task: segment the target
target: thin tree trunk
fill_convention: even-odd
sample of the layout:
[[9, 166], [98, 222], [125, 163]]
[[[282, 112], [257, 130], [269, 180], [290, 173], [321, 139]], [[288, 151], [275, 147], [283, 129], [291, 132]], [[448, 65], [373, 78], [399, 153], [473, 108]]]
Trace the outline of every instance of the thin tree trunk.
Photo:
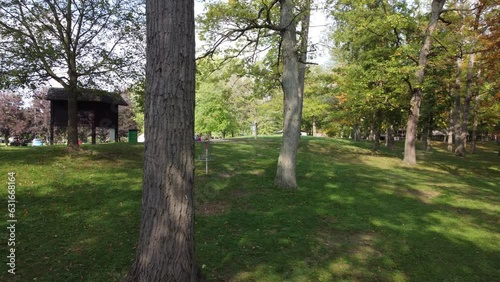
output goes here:
[[432, 136], [432, 127], [433, 121], [432, 114], [428, 113], [426, 114], [430, 115], [426, 118], [424, 125], [423, 124], [422, 137], [423, 149], [427, 151], [431, 149], [430, 140]]
[[[476, 144], [477, 136], [478, 116], [477, 107], [478, 105], [479, 97], [477, 89], [477, 78], [480, 74], [479, 70], [475, 71], [474, 67], [476, 56], [474, 51], [475, 47], [473, 43], [471, 49], [471, 54], [469, 58], [468, 68], [467, 85], [466, 84], [468, 96], [469, 104], [475, 94], [473, 110], [473, 125], [471, 145], [471, 153], [474, 154], [476, 153]], [[476, 11], [474, 25], [474, 30], [478, 35], [479, 26], [481, 15], [486, 4], [485, 2], [481, 2]], [[475, 80], [474, 78], [474, 74], [478, 74]], [[473, 91], [473, 84], [476, 84], [475, 88]]]
[[166, 0], [147, 0], [146, 10], [147, 18], [147, 49], [145, 119], [145, 132], [147, 136], [145, 144], [142, 213], [140, 235], [136, 256], [128, 277], [128, 281], [200, 281], [197, 265], [195, 259], [194, 218], [194, 114], [195, 68], [194, 5], [194, 1]]
[[430, 149], [429, 142], [429, 130], [427, 126], [424, 126], [424, 128], [422, 132], [422, 145], [424, 150], [426, 151]]
[[395, 145], [394, 140], [394, 127], [395, 126], [391, 125], [387, 128], [386, 141], [386, 145], [390, 150], [394, 150]]
[[406, 132], [404, 159], [403, 161], [408, 164], [412, 165], [416, 164], [416, 136], [418, 121], [420, 113], [420, 108], [422, 96], [422, 91], [425, 75], [425, 68], [427, 64], [428, 55], [430, 51], [432, 36], [437, 26], [439, 17], [446, 0], [432, 0], [431, 11], [429, 24], [427, 28], [423, 44], [419, 56], [418, 69], [415, 75], [417, 79], [417, 87], [412, 92], [412, 98], [410, 103], [411, 111], [407, 121]]
[[452, 108], [449, 115], [449, 119], [447, 133], [447, 150], [448, 152], [452, 152], [453, 150], [453, 135], [454, 121], [454, 117], [453, 119], [454, 112]]
[[382, 111], [378, 109], [375, 115], [375, 121], [373, 125], [373, 131], [374, 145], [373, 149], [374, 151], [378, 151], [380, 148], [381, 127], [382, 119]]
[[[462, 116], [461, 132], [462, 150], [463, 156], [467, 155], [466, 154], [466, 145], [468, 137], [468, 128], [470, 109], [470, 104], [475, 92], [473, 88], [474, 88], [474, 78], [476, 73], [475, 66], [476, 55], [475, 52], [475, 43], [476, 39], [474, 39], [471, 48], [468, 63], [467, 69], [466, 86], [466, 92]], [[476, 10], [474, 25], [474, 31], [477, 33], [479, 24], [481, 12], [484, 7], [484, 3], [483, 6], [478, 7]]]
[[294, 13], [294, 3], [290, 0], [280, 0], [281, 7], [280, 12], [280, 25], [282, 29], [281, 34], [282, 41], [281, 45], [282, 49], [283, 61], [282, 87], [284, 94], [284, 122], [282, 143], [278, 160], [276, 175], [274, 181], [276, 186], [287, 189], [293, 189], [297, 188], [296, 177], [296, 162], [298, 146], [300, 139], [300, 131], [301, 119], [300, 114], [299, 73], [296, 32], [296, 27]]
[[369, 128], [368, 141], [375, 141], [374, 125], [372, 123]]
[[470, 150], [471, 154], [475, 154], [476, 152], [477, 133], [478, 121], [478, 116], [476, 112], [475, 112], [473, 116], [473, 124], [472, 133], [471, 148]]
[[302, 7], [303, 11], [303, 17], [300, 22], [301, 24], [300, 45], [299, 54], [300, 54], [298, 68], [299, 66], [298, 72], [299, 88], [298, 92], [299, 96], [299, 116], [302, 120], [303, 105], [303, 101], [305, 82], [305, 75], [307, 68], [306, 62], [307, 62], [308, 41], [310, 18], [310, 12], [311, 0], [304, 0], [304, 6]]
[[453, 89], [454, 94], [453, 95], [454, 99], [453, 120], [453, 131], [455, 139], [454, 141], [455, 147], [454, 151], [455, 155], [460, 156], [464, 156], [464, 151], [461, 130], [460, 116], [462, 111], [461, 94], [461, 67], [463, 60], [461, 54], [458, 54], [456, 62], [456, 69], [455, 86]]
[[[312, 134], [313, 136], [317, 136], [317, 134], [316, 119], [314, 115], [312, 118]], [[342, 129], [341, 131], [341, 139], [342, 137]]]
[[479, 121], [477, 108], [479, 103], [480, 97], [481, 96], [477, 95], [475, 101], [475, 103], [473, 113], [473, 124], [472, 133], [471, 150], [471, 154], [475, 154], [477, 152], [476, 148], [477, 144], [477, 130]]
[[355, 125], [354, 123], [351, 134], [351, 139], [354, 141], [361, 141], [361, 135], [360, 128], [358, 123], [356, 123]]

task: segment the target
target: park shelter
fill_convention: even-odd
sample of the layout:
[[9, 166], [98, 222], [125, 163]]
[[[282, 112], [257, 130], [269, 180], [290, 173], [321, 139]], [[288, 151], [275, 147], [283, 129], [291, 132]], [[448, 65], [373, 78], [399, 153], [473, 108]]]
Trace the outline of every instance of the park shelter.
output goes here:
[[[86, 124], [92, 127], [92, 144], [96, 144], [96, 128], [103, 128], [114, 129], [114, 139], [118, 141], [118, 116], [119, 106], [129, 106], [118, 93], [109, 92], [95, 89], [86, 89], [80, 88], [78, 91], [78, 125]], [[50, 88], [47, 93], [46, 100], [50, 100], [51, 115], [50, 122], [50, 140], [52, 145], [54, 140], [54, 127], [67, 127], [68, 123], [68, 103], [69, 91], [63, 88]]]

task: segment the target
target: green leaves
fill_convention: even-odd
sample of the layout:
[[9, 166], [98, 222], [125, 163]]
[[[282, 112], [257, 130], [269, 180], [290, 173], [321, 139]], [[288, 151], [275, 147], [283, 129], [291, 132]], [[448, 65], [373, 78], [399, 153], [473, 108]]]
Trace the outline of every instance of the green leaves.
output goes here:
[[4, 39], [0, 47], [0, 74], [13, 84], [25, 84], [33, 81], [44, 82], [50, 77], [66, 87], [70, 80], [69, 72], [76, 76], [79, 84], [87, 87], [91, 84], [98, 84], [102, 87], [110, 88], [110, 84], [122, 84], [118, 80], [144, 72], [143, 63], [136, 63], [144, 59], [144, 47], [141, 35], [145, 21], [143, 0], [118, 0], [114, 1], [96, 0], [47, 1], [41, 0], [27, 0], [25, 1], [4, 1], [0, 3], [0, 35]]

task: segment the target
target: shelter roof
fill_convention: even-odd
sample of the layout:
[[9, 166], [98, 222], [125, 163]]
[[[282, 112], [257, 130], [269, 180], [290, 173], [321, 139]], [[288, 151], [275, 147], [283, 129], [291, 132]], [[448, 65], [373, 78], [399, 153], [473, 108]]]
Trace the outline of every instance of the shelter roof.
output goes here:
[[[121, 96], [117, 93], [94, 89], [79, 88], [78, 101], [84, 101], [97, 102], [127, 106], [128, 105]], [[50, 88], [45, 98], [47, 100], [51, 100], [68, 101], [69, 91], [63, 88]]]

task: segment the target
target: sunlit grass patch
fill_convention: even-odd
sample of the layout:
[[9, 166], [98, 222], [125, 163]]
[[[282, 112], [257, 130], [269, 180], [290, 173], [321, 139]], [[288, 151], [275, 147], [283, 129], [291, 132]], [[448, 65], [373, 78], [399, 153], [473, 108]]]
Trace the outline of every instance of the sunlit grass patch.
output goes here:
[[[297, 180], [300, 188], [295, 191], [284, 191], [274, 187], [273, 180], [281, 137], [260, 138], [256, 139], [241, 138], [211, 144], [212, 159], [205, 174], [205, 162], [196, 161], [196, 237], [197, 259], [208, 281], [498, 281], [500, 277], [498, 266], [500, 255], [499, 162], [493, 144], [483, 144], [477, 155], [458, 158], [447, 152], [441, 144], [434, 143], [431, 151], [419, 151], [419, 165], [412, 167], [403, 164], [400, 143], [394, 152], [382, 147], [379, 152], [373, 152], [371, 143], [323, 138], [302, 138], [298, 155]], [[16, 277], [8, 276], [5, 264], [0, 269], [0, 280], [19, 281], [121, 281], [131, 265], [138, 236], [141, 204], [143, 154], [141, 145], [117, 144], [103, 144], [95, 146], [83, 146], [84, 151], [68, 154], [62, 146], [35, 148], [1, 148], [0, 176], [14, 170], [17, 174], [18, 257]], [[6, 253], [7, 244], [0, 244], [0, 254]], [[7, 222], [0, 220], [0, 228], [5, 231]], [[4, 188], [0, 193], [0, 199], [7, 199]]]

